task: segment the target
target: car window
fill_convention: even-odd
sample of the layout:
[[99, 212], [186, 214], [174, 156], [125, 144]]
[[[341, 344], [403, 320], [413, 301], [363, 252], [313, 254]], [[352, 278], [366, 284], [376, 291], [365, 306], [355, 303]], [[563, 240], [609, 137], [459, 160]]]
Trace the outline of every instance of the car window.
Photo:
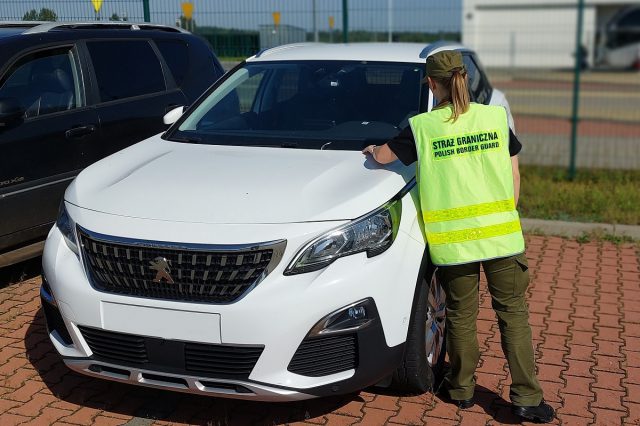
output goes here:
[[159, 92], [166, 90], [164, 78], [159, 59], [148, 41], [142, 40], [119, 40], [117, 41], [104, 41], [88, 42], [87, 46], [93, 63], [100, 95], [100, 101], [105, 102], [137, 96]]
[[617, 48], [621, 48], [632, 45], [640, 43], [640, 31], [630, 29], [622, 28], [615, 31], [610, 32], [607, 37], [607, 47], [613, 49]]
[[637, 32], [640, 28], [640, 8], [635, 10], [634, 10], [623, 16], [617, 24], [619, 28], [634, 28]]
[[184, 42], [177, 40], [155, 40], [156, 44], [169, 68], [173, 76], [176, 85], [181, 86], [187, 74], [189, 63], [188, 47]]
[[279, 76], [280, 80], [278, 85], [277, 83], [277, 89], [276, 102], [283, 102], [288, 100], [294, 97], [298, 90], [299, 78], [299, 72], [295, 69], [290, 68], [282, 71]]
[[463, 54], [463, 59], [468, 76], [468, 82], [471, 100], [478, 103], [487, 104], [490, 100], [491, 92], [491, 88], [477, 63], [477, 59], [469, 54]]
[[640, 43], [640, 9], [633, 9], [629, 11], [623, 11], [612, 19], [607, 26], [606, 39], [606, 47], [612, 49], [621, 48]]
[[[251, 111], [257, 96], [259, 88], [265, 73], [261, 72], [251, 76], [234, 90], [239, 102], [239, 112], [243, 113]], [[230, 96], [234, 96], [233, 92]]]
[[408, 119], [419, 112], [423, 93], [421, 84], [423, 64], [381, 63], [346, 61], [279, 61], [247, 64], [230, 75], [187, 117], [177, 130], [176, 139], [186, 141], [201, 140], [208, 143], [223, 144], [292, 144], [285, 139], [293, 139], [296, 147], [319, 148], [331, 142], [331, 149], [360, 149], [363, 141], [386, 141], [408, 124]]
[[25, 112], [25, 118], [31, 118], [57, 112], [66, 111], [83, 106], [83, 96], [81, 96], [81, 89], [82, 85], [77, 70], [73, 47], [65, 47], [36, 52], [20, 58], [9, 70], [0, 82], [0, 99], [14, 98]]

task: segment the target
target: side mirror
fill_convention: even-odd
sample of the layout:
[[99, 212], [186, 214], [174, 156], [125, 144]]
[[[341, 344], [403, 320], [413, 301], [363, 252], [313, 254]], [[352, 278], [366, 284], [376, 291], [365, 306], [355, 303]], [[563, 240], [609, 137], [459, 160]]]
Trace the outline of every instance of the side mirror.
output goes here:
[[19, 119], [24, 115], [25, 111], [21, 106], [17, 98], [0, 98], [0, 126], [3, 126]]
[[172, 109], [164, 115], [163, 120], [163, 121], [165, 125], [171, 125], [173, 124], [183, 115], [185, 107], [184, 106], [180, 106], [173, 109]]

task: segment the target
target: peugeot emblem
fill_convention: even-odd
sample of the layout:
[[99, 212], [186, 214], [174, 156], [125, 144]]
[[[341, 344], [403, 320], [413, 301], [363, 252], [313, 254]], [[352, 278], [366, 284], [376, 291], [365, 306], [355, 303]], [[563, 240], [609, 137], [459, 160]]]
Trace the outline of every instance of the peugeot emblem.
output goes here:
[[157, 272], [153, 282], [160, 283], [164, 278], [169, 284], [173, 284], [174, 282], [170, 274], [171, 270], [170, 266], [172, 262], [163, 257], [159, 256], [152, 261], [150, 261], [150, 269], [151, 269]]

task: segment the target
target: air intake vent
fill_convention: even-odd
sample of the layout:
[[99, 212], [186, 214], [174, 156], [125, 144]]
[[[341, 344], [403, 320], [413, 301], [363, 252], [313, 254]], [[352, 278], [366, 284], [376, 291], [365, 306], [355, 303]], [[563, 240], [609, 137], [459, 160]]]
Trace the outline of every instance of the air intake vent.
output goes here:
[[120, 365], [138, 365], [143, 364], [146, 369], [174, 374], [195, 375], [216, 379], [248, 379], [265, 346], [236, 346], [213, 344], [206, 344], [171, 340], [120, 333], [94, 328], [79, 326], [80, 331], [93, 353], [92, 358], [101, 361], [114, 362]]
[[333, 335], [307, 338], [301, 343], [288, 367], [288, 371], [305, 376], [317, 377], [329, 375], [357, 368], [358, 353], [357, 342], [357, 336], [354, 334], [346, 334], [344, 335]]
[[144, 338], [140, 336], [107, 331], [84, 327], [79, 327], [84, 338], [95, 356], [109, 360], [122, 361], [129, 363], [141, 364], [148, 362]]
[[187, 343], [185, 346], [185, 358], [186, 370], [190, 372], [203, 374], [213, 377], [237, 379], [246, 379], [250, 374], [258, 359], [263, 351], [263, 347], [253, 346], [230, 346]]

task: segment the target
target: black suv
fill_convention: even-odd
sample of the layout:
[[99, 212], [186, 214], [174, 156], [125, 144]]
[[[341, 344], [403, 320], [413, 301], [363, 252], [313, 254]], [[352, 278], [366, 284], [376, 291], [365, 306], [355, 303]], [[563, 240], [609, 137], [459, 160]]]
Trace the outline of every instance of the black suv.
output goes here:
[[112, 153], [164, 130], [163, 116], [171, 109], [191, 103], [224, 73], [223, 69], [206, 41], [178, 28], [149, 24], [0, 22], [0, 267], [39, 255], [44, 238], [55, 220], [59, 203], [68, 184], [86, 166]]

